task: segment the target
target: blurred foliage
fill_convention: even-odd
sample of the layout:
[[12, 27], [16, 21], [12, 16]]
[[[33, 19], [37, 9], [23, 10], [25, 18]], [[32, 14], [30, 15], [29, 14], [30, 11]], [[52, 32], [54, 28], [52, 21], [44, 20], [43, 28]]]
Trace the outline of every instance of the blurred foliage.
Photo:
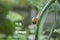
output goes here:
[[60, 36], [59, 35], [56, 39], [56, 40], [60, 40]]
[[13, 23], [9, 20], [4, 19], [0, 24], [0, 33], [2, 33], [8, 35], [12, 35], [15, 30], [15, 23]]
[[0, 3], [8, 5], [13, 5], [11, 6], [16, 5], [30, 5], [35, 6], [39, 8], [41, 10], [45, 4], [46, 4], [48, 0], [41, 0], [43, 1], [39, 0], [0, 0]]
[[[8, 35], [13, 35], [13, 34], [15, 30], [15, 25], [16, 27], [15, 22], [16, 21], [20, 20], [23, 21], [23, 20], [26, 22], [23, 24], [27, 23], [26, 20], [25, 21], [23, 16], [16, 12], [15, 12], [12, 10], [14, 6], [18, 6], [16, 5], [23, 6], [28, 5], [32, 6], [36, 6], [39, 10], [40, 12], [49, 0], [0, 0], [0, 33], [2, 33]], [[55, 10], [55, 3], [51, 6], [50, 6], [49, 10], [47, 10], [49, 13]], [[26, 27], [26, 31], [29, 32], [29, 31]], [[29, 37], [28, 36], [28, 32], [25, 36]], [[22, 36], [18, 35], [22, 38], [25, 37], [23, 36]], [[46, 21], [44, 20], [45, 18], [44, 16], [44, 19], [41, 21]], [[23, 40], [24, 40], [24, 39], [20, 39]], [[42, 26], [44, 26], [43, 24]], [[59, 8], [58, 7], [58, 9], [59, 9]], [[41, 22], [41, 23], [42, 23], [43, 22]], [[24, 24], [24, 26], [25, 26], [25, 25]], [[49, 27], [50, 27], [50, 26], [49, 25]], [[59, 36], [59, 38], [60, 38], [60, 37]], [[59, 0], [58, 0], [58, 1], [59, 1]], [[59, 3], [60, 3], [60, 2], [59, 2]]]
[[0, 33], [7, 34], [5, 35], [9, 35], [13, 34], [13, 33], [15, 29], [15, 23], [12, 23], [10, 20], [6, 19], [6, 17], [8, 10], [6, 6], [7, 5], [4, 5], [0, 4]]
[[4, 5], [0, 4], [0, 20], [4, 18], [5, 18], [5, 17], [7, 14], [8, 9], [7, 9], [6, 5]]
[[24, 17], [16, 12], [12, 11], [9, 11], [6, 17], [7, 18], [13, 22], [19, 20], [23, 21]]
[[[13, 4], [13, 2], [15, 2], [14, 4], [17, 2], [14, 0], [14, 1], [11, 0], [0, 0], [0, 33], [3, 33], [3, 34], [10, 35], [13, 34], [14, 31], [15, 31], [15, 22], [16, 20], [22, 20], [23, 18], [22, 16], [17, 13], [16, 13], [12, 11], [9, 11], [9, 6], [7, 6]], [[3, 2], [4, 2], [4, 3]], [[12, 3], [11, 3], [12, 2]], [[11, 7], [11, 6], [10, 7]]]

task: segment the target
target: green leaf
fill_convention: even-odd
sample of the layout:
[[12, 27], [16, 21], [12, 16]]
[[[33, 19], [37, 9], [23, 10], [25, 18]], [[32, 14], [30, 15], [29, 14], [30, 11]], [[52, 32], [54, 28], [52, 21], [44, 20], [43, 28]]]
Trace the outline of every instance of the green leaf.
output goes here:
[[10, 11], [9, 11], [6, 17], [12, 21], [13, 22], [19, 20], [23, 20], [25, 18], [16, 12]]

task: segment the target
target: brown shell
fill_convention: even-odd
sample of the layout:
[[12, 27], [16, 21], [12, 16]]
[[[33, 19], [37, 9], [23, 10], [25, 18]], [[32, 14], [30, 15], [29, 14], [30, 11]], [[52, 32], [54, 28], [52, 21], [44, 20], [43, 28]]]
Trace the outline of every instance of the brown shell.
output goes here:
[[32, 20], [32, 23], [35, 24], [38, 22], [38, 18], [34, 17]]

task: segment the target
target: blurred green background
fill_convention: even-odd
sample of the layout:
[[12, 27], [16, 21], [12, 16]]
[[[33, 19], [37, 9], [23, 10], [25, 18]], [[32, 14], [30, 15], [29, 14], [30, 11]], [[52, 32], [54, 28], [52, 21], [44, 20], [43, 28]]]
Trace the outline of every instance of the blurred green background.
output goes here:
[[[49, 0], [0, 0], [0, 40], [35, 40], [36, 28], [37, 28], [36, 24], [32, 24], [32, 18], [38, 14], [38, 12], [42, 12], [41, 11], [47, 3]], [[47, 14], [48, 12], [48, 15], [46, 19], [44, 24], [43, 35], [41, 36], [41, 40], [46, 40], [48, 36], [48, 34], [49, 34], [52, 27], [51, 27], [54, 22], [54, 19], [55, 7], [56, 9], [55, 5], [57, 3], [55, 3], [53, 4], [52, 4], [46, 12]], [[56, 15], [57, 15], [57, 24], [52, 37], [51, 36], [51, 40], [60, 40], [60, 5], [58, 2], [57, 7], [58, 11]]]

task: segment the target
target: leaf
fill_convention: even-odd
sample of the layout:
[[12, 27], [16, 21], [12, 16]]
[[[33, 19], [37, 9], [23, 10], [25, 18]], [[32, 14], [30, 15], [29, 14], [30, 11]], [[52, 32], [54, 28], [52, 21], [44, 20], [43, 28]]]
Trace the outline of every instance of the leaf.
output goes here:
[[9, 11], [6, 17], [12, 21], [13, 22], [19, 20], [23, 20], [25, 18], [16, 12], [10, 11]]

